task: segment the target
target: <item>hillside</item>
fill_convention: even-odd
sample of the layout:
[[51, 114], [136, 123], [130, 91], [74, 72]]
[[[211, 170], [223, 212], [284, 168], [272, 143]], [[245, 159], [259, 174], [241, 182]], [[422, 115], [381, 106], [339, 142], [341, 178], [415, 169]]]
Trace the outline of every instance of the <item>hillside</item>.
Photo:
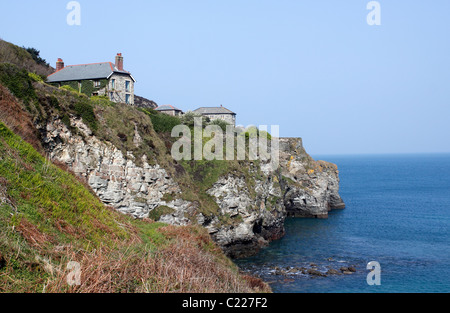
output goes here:
[[[201, 255], [212, 268], [210, 272], [218, 279], [217, 290], [239, 290], [256, 286], [267, 288], [260, 281], [251, 279], [250, 283], [241, 277], [231, 261], [226, 256], [234, 258], [255, 254], [259, 249], [284, 236], [284, 223], [286, 216], [326, 218], [330, 209], [345, 207], [339, 196], [339, 179], [337, 166], [326, 162], [316, 162], [304, 151], [301, 138], [280, 138], [280, 167], [274, 171], [267, 162], [246, 160], [240, 161], [175, 161], [169, 153], [176, 139], [170, 136], [171, 127], [183, 123], [192, 126], [188, 121], [158, 113], [148, 107], [142, 108], [113, 103], [102, 97], [88, 97], [68, 88], [59, 88], [47, 85], [27, 56], [27, 62], [8, 62], [15, 59], [9, 54], [7, 61], [0, 64], [0, 121], [29, 144], [27, 151], [39, 151], [48, 167], [59, 166], [61, 172], [73, 178], [100, 206], [97, 213], [70, 208], [70, 203], [78, 207], [77, 201], [87, 201], [82, 194], [74, 194], [71, 200], [56, 197], [57, 201], [37, 205], [34, 210], [52, 213], [59, 200], [66, 201], [72, 217], [67, 222], [71, 231], [81, 231], [78, 219], [86, 219], [89, 226], [99, 221], [89, 222], [90, 217], [106, 210], [104, 223], [108, 225], [93, 232], [93, 237], [101, 229], [108, 229], [104, 241], [84, 238], [90, 226], [79, 235], [80, 245], [87, 244], [96, 253], [103, 250], [106, 242], [116, 242], [108, 252], [115, 261], [122, 252], [121, 247], [129, 247], [128, 239], [156, 246], [157, 253], [188, 253], [179, 260]], [[65, 190], [45, 190], [41, 188], [47, 182], [36, 180], [36, 185], [26, 186], [22, 194], [6, 194], [3, 209], [17, 201], [18, 212], [22, 213], [21, 203], [35, 187], [39, 192], [33, 200], [38, 204], [41, 196], [47, 197], [46, 193], [71, 195]], [[60, 230], [52, 219], [48, 220], [49, 225], [32, 224], [44, 221], [46, 214], [39, 215], [39, 220], [25, 216], [25, 221], [33, 225], [49, 238], [57, 238], [54, 245], [59, 246]], [[41, 165], [36, 168], [25, 159], [14, 166], [27, 167], [41, 179], [48, 177], [39, 172]], [[11, 185], [12, 181], [10, 163], [0, 175]], [[113, 228], [116, 218], [121, 220], [120, 225], [128, 225], [121, 236]], [[4, 152], [20, 155], [20, 151], [11, 150], [8, 143]], [[22, 49], [9, 44], [2, 44], [13, 52]], [[227, 287], [220, 285], [221, 280], [237, 282]], [[5, 129], [5, 137], [20, 138]], [[252, 133], [242, 133], [248, 145]], [[136, 242], [139, 254], [145, 245]], [[220, 276], [223, 270], [234, 278]], [[177, 264], [181, 269], [191, 265]], [[190, 244], [185, 238], [194, 239]], [[9, 191], [19, 187], [4, 189]]]
[[[90, 192], [88, 188], [71, 174], [59, 168], [35, 151], [33, 147], [11, 132], [4, 124], [0, 124], [0, 292], [233, 292], [268, 291], [268, 287], [257, 279], [240, 275], [238, 270], [233, 264], [212, 241], [205, 229], [198, 226], [174, 227], [147, 219], [137, 220], [122, 214], [103, 204]], [[65, 280], [70, 271], [66, 265], [74, 261], [81, 265], [81, 286], [70, 287]]]
[[[66, 113], [84, 118], [93, 129], [98, 129], [89, 99], [64, 91], [58, 96], [63, 105], [58, 105], [55, 97], [43, 97], [42, 92], [49, 87], [42, 83], [36, 83], [25, 69], [12, 64], [2, 63], [0, 67], [0, 120], [0, 247], [0, 292], [240, 292], [269, 291], [269, 287], [259, 280], [239, 273], [238, 268], [229, 260], [212, 240], [205, 229], [195, 225], [180, 227], [155, 222], [150, 219], [138, 219], [122, 214], [101, 202], [86, 182], [69, 171], [67, 166], [43, 156], [47, 148], [42, 133], [35, 126], [58, 116], [64, 119]], [[71, 271], [67, 266], [74, 261], [81, 265], [81, 286], [70, 287], [65, 280]]]

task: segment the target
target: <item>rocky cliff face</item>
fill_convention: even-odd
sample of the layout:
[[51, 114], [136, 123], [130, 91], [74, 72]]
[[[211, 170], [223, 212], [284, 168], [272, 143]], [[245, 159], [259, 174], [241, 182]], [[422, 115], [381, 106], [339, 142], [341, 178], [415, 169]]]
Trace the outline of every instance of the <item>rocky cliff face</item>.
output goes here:
[[[313, 217], [326, 217], [330, 209], [344, 207], [343, 203], [338, 194], [339, 180], [337, 167], [330, 163], [314, 161], [305, 153], [300, 138], [280, 139], [280, 170], [276, 173], [263, 164], [252, 164], [248, 174], [252, 177], [245, 177], [241, 174], [229, 173], [219, 178], [206, 193], [213, 198], [219, 209], [215, 214], [206, 214], [200, 210], [198, 202], [183, 200], [179, 184], [161, 166], [148, 164], [145, 155], [138, 163], [130, 152], [126, 156], [112, 144], [98, 140], [80, 119], [71, 118], [71, 124], [77, 131], [71, 130], [57, 118], [40, 127], [44, 140], [44, 145], [52, 160], [64, 163], [77, 175], [84, 177], [92, 189], [104, 203], [124, 213], [139, 218], [153, 216], [155, 211], [161, 212], [156, 216], [160, 221], [175, 225], [200, 224], [207, 228], [212, 237], [230, 257], [243, 257], [253, 254], [271, 241], [279, 239], [284, 236], [284, 223], [286, 216]], [[137, 131], [134, 140], [135, 144], [140, 144], [139, 135]]]
[[[166, 171], [158, 165], [150, 166], [144, 154], [141, 166], [137, 166], [132, 154], [125, 155], [113, 145], [101, 141], [95, 137], [87, 126], [80, 120], [72, 118], [71, 125], [76, 127], [81, 133], [76, 135], [63, 123], [58, 118], [45, 125], [44, 145], [50, 154], [51, 159], [66, 164], [75, 174], [85, 178], [89, 185], [95, 192], [102, 202], [115, 208], [123, 213], [139, 218], [148, 217], [150, 211], [161, 205], [174, 206], [174, 203], [168, 203], [162, 200], [164, 194], [180, 192], [178, 186], [168, 175]], [[177, 224], [183, 224], [179, 220]]]
[[345, 205], [339, 194], [339, 173], [337, 165], [323, 161], [314, 161], [306, 152], [303, 147], [301, 138], [284, 138], [280, 140], [280, 158], [282, 165], [282, 173], [286, 182], [284, 190], [284, 203], [288, 216], [314, 218], [327, 218], [329, 210], [336, 209], [344, 209]]
[[268, 178], [255, 181], [255, 186], [254, 190], [250, 190], [243, 177], [230, 176], [220, 178], [208, 192], [215, 200], [219, 206], [221, 215], [226, 215], [239, 222], [228, 225], [223, 225], [220, 227], [213, 225], [206, 225], [215, 240], [220, 246], [224, 247], [228, 254], [233, 257], [242, 257], [253, 253], [261, 247], [265, 246], [271, 241], [279, 239], [284, 236], [284, 222], [286, 215], [281, 199], [281, 190]]

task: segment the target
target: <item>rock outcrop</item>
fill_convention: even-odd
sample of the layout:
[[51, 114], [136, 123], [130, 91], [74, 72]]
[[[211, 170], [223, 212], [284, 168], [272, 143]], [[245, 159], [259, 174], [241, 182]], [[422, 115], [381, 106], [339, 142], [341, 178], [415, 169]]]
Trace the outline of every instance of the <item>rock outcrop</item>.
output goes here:
[[[254, 191], [249, 189], [243, 177], [230, 176], [220, 178], [208, 192], [209, 194], [213, 196], [220, 208], [220, 214], [237, 220], [238, 224], [226, 225], [222, 225], [220, 228], [214, 225], [204, 225], [209, 229], [212, 236], [219, 245], [225, 248], [228, 254], [233, 257], [242, 257], [253, 253], [260, 248], [267, 245], [271, 241], [279, 239], [284, 236], [284, 222], [286, 215], [282, 202], [275, 199], [281, 199], [281, 190], [272, 182], [268, 179], [264, 181], [256, 179]], [[271, 201], [270, 205], [267, 201]]]
[[134, 104], [136, 107], [150, 109], [154, 109], [158, 107], [157, 103], [153, 101], [140, 96], [135, 95]]
[[172, 205], [162, 200], [164, 194], [179, 192], [179, 188], [169, 176], [165, 170], [157, 165], [151, 166], [147, 163], [144, 155], [142, 162], [142, 167], [136, 165], [132, 154], [125, 155], [113, 145], [101, 141], [95, 137], [87, 126], [80, 120], [71, 118], [71, 125], [77, 128], [81, 134], [75, 134], [63, 123], [57, 119], [46, 125], [44, 144], [50, 154], [51, 159], [66, 164], [75, 174], [85, 178], [89, 185], [99, 197], [102, 202], [115, 208], [123, 213], [139, 218], [148, 217], [149, 212], [160, 205]]
[[339, 173], [337, 165], [323, 161], [315, 161], [308, 155], [304, 149], [300, 138], [282, 138], [280, 141], [280, 160], [282, 167], [282, 174], [285, 181], [284, 194], [284, 203], [288, 216], [296, 217], [319, 218], [328, 218], [328, 212], [332, 209], [344, 209], [345, 205], [339, 194]]

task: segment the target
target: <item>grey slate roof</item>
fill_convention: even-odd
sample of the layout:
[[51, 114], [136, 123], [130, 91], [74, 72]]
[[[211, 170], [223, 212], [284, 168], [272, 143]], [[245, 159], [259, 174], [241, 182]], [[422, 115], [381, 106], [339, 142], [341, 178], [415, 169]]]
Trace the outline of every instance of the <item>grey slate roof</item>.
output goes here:
[[102, 63], [85, 64], [77, 65], [71, 65], [67, 66], [60, 70], [48, 76], [47, 81], [50, 82], [56, 82], [73, 81], [95, 79], [106, 79], [110, 77], [114, 73], [120, 73], [127, 74], [131, 76], [129, 72], [120, 71], [110, 62], [104, 62]]
[[173, 111], [171, 110], [179, 111], [183, 111], [171, 105], [162, 105], [155, 109], [157, 111]]
[[208, 114], [226, 114], [235, 115], [237, 114], [223, 107], [202, 107], [194, 111], [194, 113], [198, 113], [203, 115]]

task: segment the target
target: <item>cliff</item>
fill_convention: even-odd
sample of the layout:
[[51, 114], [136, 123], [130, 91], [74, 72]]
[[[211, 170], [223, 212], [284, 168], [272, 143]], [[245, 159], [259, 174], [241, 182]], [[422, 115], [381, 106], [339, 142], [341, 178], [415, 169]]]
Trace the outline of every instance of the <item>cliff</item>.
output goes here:
[[[16, 77], [22, 83], [17, 86], [0, 75], [0, 80], [21, 102], [22, 120], [28, 120], [27, 126], [33, 135], [28, 138], [37, 149], [41, 149], [52, 162], [62, 165], [84, 181], [102, 203], [137, 219], [149, 218], [156, 221], [179, 226], [199, 225], [206, 229], [214, 241], [230, 257], [241, 257], [253, 254], [270, 242], [284, 236], [284, 221], [287, 216], [326, 218], [330, 209], [343, 208], [344, 204], [339, 195], [339, 174], [336, 165], [321, 161], [315, 161], [304, 151], [301, 138], [280, 138], [280, 167], [274, 171], [263, 161], [187, 161], [177, 162], [171, 158], [170, 149], [175, 140], [166, 132], [155, 132], [155, 112], [112, 103], [105, 99], [96, 97], [91, 98], [69, 91], [50, 86], [23, 73], [23, 69], [7, 65], [8, 77]], [[10, 117], [7, 125], [15, 125]]]
[[[231, 257], [243, 257], [257, 252], [259, 248], [265, 246], [271, 241], [279, 239], [284, 235], [284, 221], [286, 216], [326, 218], [329, 211], [334, 208], [343, 208], [343, 203], [339, 196], [339, 180], [337, 166], [321, 161], [317, 162], [307, 155], [299, 138], [280, 138], [280, 172], [264, 171], [264, 166], [261, 162], [235, 161], [225, 165], [223, 163], [228, 161], [203, 163], [199, 162], [189, 162], [178, 164], [171, 160], [167, 150], [150, 160], [147, 152], [138, 156], [96, 136], [82, 120], [71, 115], [69, 127], [56, 116], [38, 127], [46, 150], [51, 160], [63, 163], [78, 176], [83, 177], [102, 202], [124, 213], [139, 218], [150, 217], [158, 221], [174, 225], [186, 225], [199, 224], [206, 228], [216, 243]], [[127, 141], [132, 142], [136, 149], [142, 148], [144, 133], [142, 127], [152, 127], [142, 122], [134, 124], [134, 130], [129, 129], [130, 136]], [[133, 108], [122, 108], [116, 112], [120, 117], [140, 113]], [[153, 144], [162, 148], [167, 145], [153, 132], [149, 134]], [[97, 106], [99, 119], [105, 112]], [[206, 175], [209, 181], [204, 183]], [[158, 161], [165, 158], [163, 163]], [[112, 112], [118, 109], [113, 107]]]

